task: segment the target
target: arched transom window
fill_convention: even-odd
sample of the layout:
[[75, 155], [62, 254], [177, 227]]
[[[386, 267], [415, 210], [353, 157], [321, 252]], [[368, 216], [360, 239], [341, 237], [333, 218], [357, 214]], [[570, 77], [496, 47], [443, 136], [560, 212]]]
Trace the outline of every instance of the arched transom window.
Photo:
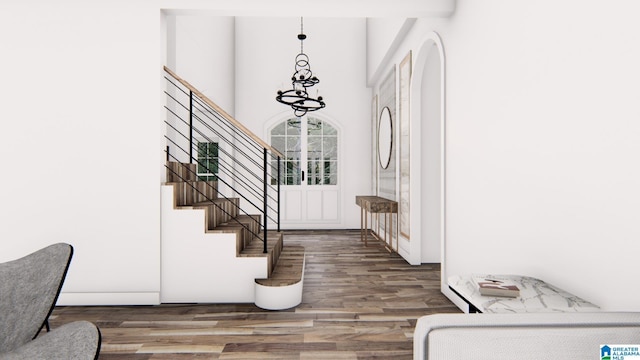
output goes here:
[[301, 118], [290, 118], [276, 125], [271, 131], [271, 145], [284, 155], [281, 169], [282, 185], [306, 185], [317, 186], [338, 184], [338, 130], [327, 122], [317, 118], [308, 116]]

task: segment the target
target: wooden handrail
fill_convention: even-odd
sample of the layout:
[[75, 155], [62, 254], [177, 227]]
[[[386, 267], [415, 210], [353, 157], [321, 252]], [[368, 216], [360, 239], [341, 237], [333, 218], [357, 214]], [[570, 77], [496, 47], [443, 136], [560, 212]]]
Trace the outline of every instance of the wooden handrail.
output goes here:
[[284, 159], [284, 157], [279, 151], [268, 144], [237, 120], [230, 115], [220, 107], [185, 80], [180, 77], [166, 66], [164, 66], [164, 70], [207, 104], [246, 135], [266, 149], [270, 151], [273, 155], [278, 156], [282, 159]]

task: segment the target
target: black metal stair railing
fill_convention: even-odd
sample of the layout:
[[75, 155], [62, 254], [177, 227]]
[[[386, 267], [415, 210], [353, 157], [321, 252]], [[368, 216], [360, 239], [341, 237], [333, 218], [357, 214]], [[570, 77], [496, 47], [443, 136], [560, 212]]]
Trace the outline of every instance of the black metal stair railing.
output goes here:
[[[196, 164], [196, 171], [185, 178], [173, 170], [166, 163], [165, 167], [176, 177], [187, 184], [195, 192], [208, 203], [214, 205], [255, 237], [263, 242], [263, 251], [267, 253], [267, 235], [270, 222], [280, 231], [280, 201], [281, 165], [282, 155], [232, 117], [190, 84], [165, 67], [165, 80], [166, 140], [166, 161]], [[251, 216], [248, 217], [256, 222], [262, 234], [256, 233], [248, 226], [241, 222], [211, 198], [189, 181], [189, 178], [197, 178], [201, 176], [214, 176], [218, 183], [218, 187], [211, 192], [225, 199], [240, 198], [236, 209], [238, 214], [261, 215], [262, 223]], [[198, 156], [198, 142], [215, 143], [218, 151], [215, 166]], [[211, 187], [211, 183], [205, 182], [206, 186]]]

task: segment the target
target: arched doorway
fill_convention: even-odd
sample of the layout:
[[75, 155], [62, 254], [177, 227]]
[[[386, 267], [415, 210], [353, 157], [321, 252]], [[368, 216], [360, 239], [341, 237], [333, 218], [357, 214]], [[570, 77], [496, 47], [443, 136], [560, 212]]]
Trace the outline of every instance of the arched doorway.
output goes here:
[[440, 242], [442, 229], [441, 224], [441, 174], [442, 140], [440, 136], [441, 130], [441, 101], [442, 95], [440, 90], [441, 76], [440, 72], [441, 64], [436, 43], [432, 43], [426, 48], [427, 54], [421, 81], [421, 116], [422, 121], [421, 136], [421, 181], [423, 190], [421, 196], [421, 213], [423, 229], [421, 252], [422, 263], [440, 263]]
[[431, 32], [425, 39], [417, 54], [411, 86], [411, 119], [413, 131], [411, 135], [412, 152], [421, 154], [412, 160], [411, 168], [420, 169], [419, 175], [411, 178], [411, 190], [416, 189], [416, 197], [420, 199], [413, 207], [411, 223], [418, 226], [412, 226], [412, 237], [421, 241], [411, 243], [412, 253], [423, 263], [441, 263], [442, 275], [442, 288], [446, 287], [445, 204], [445, 75], [444, 51], [441, 40], [437, 33]]
[[340, 222], [340, 205], [339, 140], [339, 130], [335, 125], [325, 119], [312, 115], [307, 115], [303, 117], [290, 117], [276, 123], [269, 131], [270, 144], [284, 155], [281, 171], [282, 182], [281, 189], [281, 223], [284, 228], [292, 229], [299, 228], [323, 228]]

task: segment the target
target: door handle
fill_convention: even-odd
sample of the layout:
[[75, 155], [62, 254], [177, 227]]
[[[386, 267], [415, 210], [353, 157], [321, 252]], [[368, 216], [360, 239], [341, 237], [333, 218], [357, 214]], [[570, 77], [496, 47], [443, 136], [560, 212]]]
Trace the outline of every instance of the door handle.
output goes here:
[[305, 172], [304, 171], [300, 172], [302, 173], [302, 177], [301, 181], [304, 182], [305, 180]]

